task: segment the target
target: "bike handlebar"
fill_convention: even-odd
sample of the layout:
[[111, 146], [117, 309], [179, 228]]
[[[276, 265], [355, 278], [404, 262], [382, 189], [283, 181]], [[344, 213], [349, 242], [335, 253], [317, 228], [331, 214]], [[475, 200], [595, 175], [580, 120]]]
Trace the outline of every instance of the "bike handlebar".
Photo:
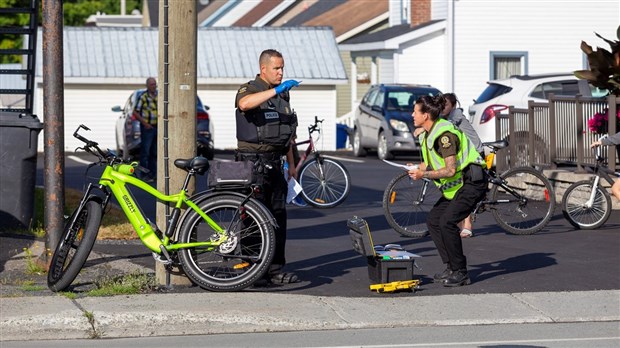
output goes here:
[[80, 124], [73, 134], [73, 136], [84, 143], [86, 144], [83, 148], [86, 152], [90, 153], [98, 157], [100, 161], [113, 161], [117, 157], [109, 152], [104, 152], [98, 145], [98, 143], [88, 139], [83, 136], [79, 134], [80, 128], [90, 132], [90, 128], [82, 124]]
[[319, 120], [317, 115], [316, 117], [315, 115], [314, 124], [309, 126], [308, 129], [310, 134], [314, 133], [315, 131], [320, 133], [320, 127], [319, 129], [320, 123], [321, 125], [324, 120], [325, 119]]

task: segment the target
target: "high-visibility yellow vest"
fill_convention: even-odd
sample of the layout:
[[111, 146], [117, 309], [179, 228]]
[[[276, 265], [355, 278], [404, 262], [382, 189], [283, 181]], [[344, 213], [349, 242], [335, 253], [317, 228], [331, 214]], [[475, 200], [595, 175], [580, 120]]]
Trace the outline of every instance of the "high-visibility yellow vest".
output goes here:
[[447, 199], [453, 199], [457, 192], [463, 185], [462, 171], [470, 164], [479, 165], [486, 169], [486, 164], [469, 139], [449, 121], [442, 119], [438, 119], [433, 126], [430, 133], [424, 132], [420, 136], [422, 153], [425, 164], [435, 170], [445, 167], [445, 162], [443, 157], [435, 151], [434, 146], [436, 139], [446, 132], [450, 132], [456, 135], [459, 140], [459, 148], [456, 157], [456, 172], [454, 176], [449, 178], [442, 178], [437, 180], [433, 180], [442, 192], [443, 196]]

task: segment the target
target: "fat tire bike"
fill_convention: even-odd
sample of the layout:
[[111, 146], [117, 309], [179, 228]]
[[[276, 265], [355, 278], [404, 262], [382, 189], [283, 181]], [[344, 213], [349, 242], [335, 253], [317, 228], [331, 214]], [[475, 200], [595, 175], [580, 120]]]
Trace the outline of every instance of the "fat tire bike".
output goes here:
[[[489, 179], [490, 189], [485, 199], [478, 203], [472, 214], [472, 222], [478, 214], [490, 209], [498, 225], [507, 232], [517, 235], [526, 235], [536, 233], [545, 227], [552, 217], [556, 204], [554, 190], [548, 179], [540, 172], [533, 168], [527, 167], [516, 167], [499, 174], [492, 169], [486, 170]], [[383, 200], [383, 206], [384, 214], [388, 223], [395, 231], [404, 236], [415, 238], [425, 237], [428, 233], [426, 222], [429, 212], [442, 195], [436, 185], [430, 179], [412, 180], [405, 171], [393, 178], [384, 191]], [[482, 144], [490, 149], [490, 153], [486, 158], [487, 166], [491, 168], [496, 152], [508, 146], [508, 142], [503, 140]]]
[[569, 186], [562, 196], [562, 209], [564, 217], [577, 229], [589, 230], [598, 228], [605, 224], [612, 212], [612, 198], [607, 189], [603, 187], [601, 178], [613, 185], [614, 181], [611, 175], [620, 176], [620, 173], [616, 173], [610, 169], [605, 165], [605, 161], [601, 153], [601, 146], [598, 146], [595, 151], [596, 164], [581, 164], [593, 172], [594, 176], [589, 180], [578, 181]]
[[320, 134], [322, 121], [316, 116], [313, 124], [308, 127], [309, 140], [297, 142], [293, 146], [308, 144], [308, 146], [302, 155], [296, 166], [299, 184], [302, 188], [300, 194], [305, 202], [314, 207], [319, 208], [331, 208], [340, 205], [348, 197], [351, 187], [351, 178], [345, 166], [337, 160], [326, 157], [316, 150], [315, 141], [312, 134], [316, 132]]
[[[59, 242], [52, 257], [47, 279], [48, 287], [53, 291], [63, 291], [70, 287], [85, 263], [94, 245], [103, 216], [111, 197], [114, 196], [145, 246], [151, 250], [156, 260], [163, 263], [168, 269], [173, 266], [181, 267], [190, 279], [204, 289], [214, 291], [238, 291], [250, 286], [265, 274], [273, 258], [275, 247], [274, 218], [264, 205], [253, 197], [257, 186], [251, 185], [243, 190], [210, 189], [187, 197], [187, 189], [192, 177], [206, 173], [209, 169], [209, 160], [200, 156], [190, 159], [178, 159], [173, 162], [175, 166], [187, 172], [183, 186], [177, 194], [166, 195], [134, 176], [135, 170], [139, 168], [137, 162], [127, 162], [113, 152], [101, 150], [96, 142], [89, 140], [79, 134], [80, 129], [91, 130], [81, 124], [72, 135], [84, 143], [80, 149], [97, 157], [97, 162], [90, 164], [87, 170], [97, 165], [105, 167], [97, 184], [89, 183], [78, 206], [68, 219]], [[165, 233], [145, 217], [126, 184], [132, 185], [154, 196], [160, 201], [173, 205]]]

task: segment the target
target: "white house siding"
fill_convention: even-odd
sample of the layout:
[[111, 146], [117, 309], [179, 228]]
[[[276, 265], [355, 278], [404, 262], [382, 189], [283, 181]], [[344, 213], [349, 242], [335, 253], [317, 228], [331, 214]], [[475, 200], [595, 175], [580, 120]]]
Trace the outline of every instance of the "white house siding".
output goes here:
[[394, 65], [393, 54], [390, 52], [381, 52], [381, 53], [377, 60], [378, 64], [378, 81], [385, 83], [392, 83], [395, 81], [394, 74]]
[[448, 1], [451, 1], [449, 0], [431, 0], [431, 20], [446, 19], [448, 15]]
[[[89, 138], [97, 142], [104, 148], [116, 149], [115, 133], [115, 125], [120, 113], [112, 112], [111, 108], [116, 105], [123, 107], [130, 94], [136, 89], [143, 88], [143, 84], [121, 86], [73, 84], [65, 84], [64, 107], [64, 123], [65, 150], [72, 151], [83, 144], [71, 135], [81, 123], [87, 126], [92, 130], [87, 134]], [[290, 92], [292, 105], [299, 117], [299, 123], [298, 134], [300, 139], [307, 139], [307, 128], [314, 120], [315, 115], [324, 120], [323, 127], [322, 140], [318, 145], [321, 150], [336, 150], [336, 95], [335, 86], [308, 86], [303, 88], [295, 89]], [[238, 85], [198, 85], [198, 94], [204, 104], [210, 107], [209, 113], [213, 122], [214, 130], [215, 149], [236, 149], [236, 130], [234, 101]], [[42, 102], [37, 102], [34, 108], [41, 121], [45, 123]], [[39, 136], [38, 151], [44, 151], [44, 135], [42, 131]], [[35, 101], [43, 101], [42, 88], [39, 84]]]
[[[318, 144], [322, 150], [336, 150], [336, 128], [335, 124], [336, 112], [336, 93], [335, 86], [306, 86], [302, 88], [291, 89], [291, 105], [296, 112], [299, 118], [298, 134], [300, 139], [307, 139], [307, 128], [314, 120], [315, 115], [324, 120], [322, 135], [324, 139]], [[234, 104], [237, 86], [199, 86], [198, 93], [203, 103], [210, 107], [209, 113], [214, 125], [214, 146], [218, 149], [235, 149], [237, 144], [236, 135], [235, 112]]]
[[[455, 2], [455, 91], [466, 109], [483, 90], [489, 78], [491, 51], [524, 51], [528, 53], [528, 74], [567, 72], [582, 69], [584, 60], [580, 45], [582, 40], [587, 42], [592, 46], [599, 46], [609, 49], [608, 45], [593, 34], [596, 32], [607, 38], [614, 39], [616, 30], [620, 21], [620, 2], [616, 0], [569, 1], [565, 0], [526, 1], [522, 0], [485, 1], [477, 0], [461, 0]], [[436, 66], [442, 67], [443, 63]]]
[[445, 83], [444, 76], [445, 76], [444, 63], [446, 58], [443, 31], [435, 33], [431, 36], [427, 36], [407, 43], [402, 45], [402, 53], [398, 56], [397, 69], [397, 83], [429, 84], [443, 91]]
[[[105, 85], [65, 84], [64, 95], [64, 150], [71, 151], [84, 144], [73, 137], [73, 133], [81, 123], [92, 129], [87, 134], [88, 138], [99, 143], [102, 148], [116, 149], [115, 130], [115, 123], [120, 114], [110, 110], [114, 106], [119, 104], [122, 108], [132, 91], [139, 88], [143, 88], [143, 84], [116, 86]], [[34, 110], [41, 121], [45, 123], [45, 115], [43, 111], [43, 90], [39, 82], [36, 91]], [[39, 134], [38, 149], [41, 153], [44, 149], [44, 131]]]

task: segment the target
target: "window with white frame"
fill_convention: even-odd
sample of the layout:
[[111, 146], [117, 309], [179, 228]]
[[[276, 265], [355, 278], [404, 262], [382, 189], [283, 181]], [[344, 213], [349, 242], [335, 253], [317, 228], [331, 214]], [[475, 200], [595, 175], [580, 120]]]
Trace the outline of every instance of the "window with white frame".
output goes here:
[[527, 52], [519, 51], [490, 51], [490, 80], [504, 79], [514, 75], [524, 75], [528, 74], [528, 56]]

